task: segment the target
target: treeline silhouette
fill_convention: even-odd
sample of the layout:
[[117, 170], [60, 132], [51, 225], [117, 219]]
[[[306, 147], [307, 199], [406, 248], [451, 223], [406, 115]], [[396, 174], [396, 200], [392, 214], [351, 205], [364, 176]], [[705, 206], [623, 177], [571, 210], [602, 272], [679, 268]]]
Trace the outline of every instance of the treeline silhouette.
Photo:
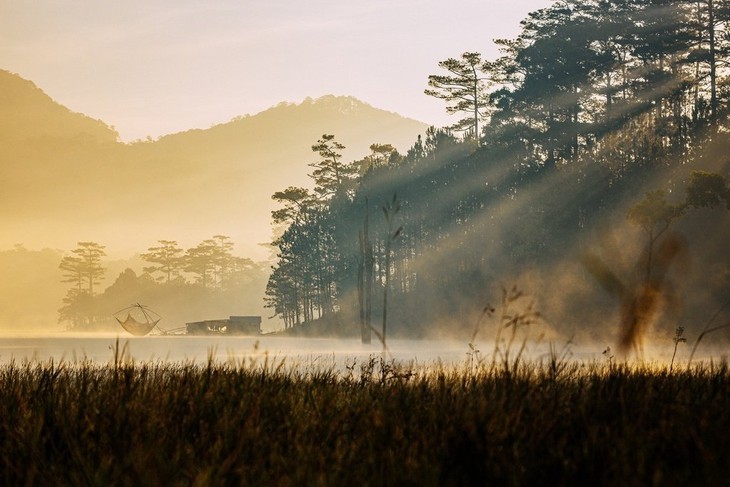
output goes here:
[[249, 259], [233, 255], [234, 243], [228, 236], [216, 235], [187, 250], [182, 249], [174, 240], [162, 240], [139, 256], [148, 264], [139, 275], [129, 267], [114, 280], [102, 293], [96, 292], [106, 273], [103, 259], [106, 255], [104, 246], [95, 242], [79, 242], [77, 248], [62, 259], [59, 267], [63, 273], [63, 282], [71, 283], [59, 312], [59, 322], [66, 323], [68, 330], [82, 331], [118, 329], [112, 317], [116, 311], [137, 302], [153, 305], [157, 313], [164, 317], [164, 327], [176, 327], [197, 319], [223, 317], [227, 314], [256, 314], [261, 307], [260, 302], [266, 280], [266, 267]]
[[[403, 155], [387, 144], [373, 144], [369, 156], [345, 164], [335, 135], [326, 134], [311, 148], [320, 160], [312, 164], [313, 191], [293, 186], [272, 195], [283, 206], [272, 214], [274, 222], [286, 228], [274, 243], [280, 251], [267, 286], [267, 304], [291, 327], [329, 316], [345, 328], [367, 315], [371, 328], [389, 291], [389, 330], [414, 335], [468, 329], [500, 288], [517, 282], [541, 297], [541, 305], [558, 332], [571, 333], [578, 329], [605, 336], [607, 330], [599, 328], [612, 304], [610, 296], [600, 294], [600, 280], [580, 262], [583, 252], [597, 247], [616, 274], [639, 275], [660, 245], [652, 231], [662, 225], [687, 234], [693, 269], [682, 277], [685, 289], [694, 286], [678, 316], [700, 323], [730, 295], [730, 271], [725, 244], [730, 233], [726, 208], [730, 208], [728, 113], [730, 92], [725, 88], [730, 39], [722, 33], [730, 21], [730, 1], [631, 0], [610, 2], [566, 0], [528, 15], [517, 38], [497, 40], [503, 55], [487, 62], [476, 52], [438, 63], [448, 73], [430, 76], [428, 94], [445, 100], [449, 112], [464, 116], [450, 128], [430, 129]], [[387, 217], [387, 203], [398, 200], [400, 210], [392, 223]], [[394, 240], [388, 226], [403, 229]]]

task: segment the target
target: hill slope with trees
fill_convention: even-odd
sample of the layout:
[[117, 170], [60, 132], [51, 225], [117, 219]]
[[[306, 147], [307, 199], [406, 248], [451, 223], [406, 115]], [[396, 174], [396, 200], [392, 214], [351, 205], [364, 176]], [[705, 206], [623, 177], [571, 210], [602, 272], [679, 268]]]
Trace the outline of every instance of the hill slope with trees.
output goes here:
[[[157, 300], [170, 324], [217, 315], [216, 302], [220, 312], [260, 314], [268, 265], [260, 262], [269, 258], [271, 237], [270, 212], [276, 207], [270, 196], [283, 184], [308, 184], [306, 165], [313, 160], [307, 145], [322, 132], [337, 126], [349, 144], [348, 157], [356, 158], [367, 152], [372, 140], [385, 140], [405, 148], [427, 126], [374, 107], [353, 98], [329, 96], [292, 103], [283, 103], [258, 114], [238, 118], [206, 129], [196, 129], [152, 140], [121, 144], [115, 131], [106, 124], [70, 110], [55, 102], [33, 83], [7, 71], [0, 71], [0, 189], [3, 195], [0, 217], [4, 230], [0, 240], [0, 262], [9, 278], [2, 287], [6, 305], [0, 311], [0, 324], [4, 329], [55, 328], [60, 307], [62, 319], [73, 328], [105, 326], [112, 312], [129, 304], [128, 299]], [[149, 251], [161, 240], [178, 242], [182, 249], [195, 249], [214, 236], [225, 236], [237, 245], [235, 258], [248, 260], [235, 279], [216, 291], [179, 288], [180, 299], [171, 299], [169, 290], [146, 275], [138, 255]], [[79, 242], [92, 242], [104, 247], [108, 257], [103, 258], [104, 279], [90, 292], [99, 298], [79, 308], [78, 296], [66, 295], [59, 266]], [[187, 273], [186, 285], [197, 286], [194, 273]], [[105, 295], [109, 286], [114, 299]]]
[[[445, 100], [447, 110], [465, 117], [448, 129], [431, 130], [405, 153], [377, 148], [365, 159], [337, 168], [330, 153], [325, 173], [311, 173], [317, 185], [313, 193], [292, 188], [278, 195], [282, 207], [274, 216], [285, 220], [289, 226], [278, 242], [281, 257], [268, 283], [268, 303], [292, 328], [325, 317], [338, 317], [343, 328], [359, 321], [365, 331], [408, 335], [453, 334], [468, 340], [484, 313], [508, 309], [513, 284], [534, 299], [549, 339], [596, 338], [606, 342], [620, 337], [623, 350], [641, 350], [643, 336], [654, 334], [670, 343], [679, 325], [697, 334], [716, 312], [718, 322], [729, 319], [730, 267], [726, 245], [730, 232], [730, 192], [728, 56], [730, 41], [723, 33], [730, 20], [729, 2], [676, 0], [617, 2], [564, 0], [529, 15], [518, 38], [497, 40], [503, 55], [490, 61], [471, 51], [439, 63], [440, 73], [429, 77], [426, 93]], [[334, 173], [344, 175], [334, 189], [330, 184]]]

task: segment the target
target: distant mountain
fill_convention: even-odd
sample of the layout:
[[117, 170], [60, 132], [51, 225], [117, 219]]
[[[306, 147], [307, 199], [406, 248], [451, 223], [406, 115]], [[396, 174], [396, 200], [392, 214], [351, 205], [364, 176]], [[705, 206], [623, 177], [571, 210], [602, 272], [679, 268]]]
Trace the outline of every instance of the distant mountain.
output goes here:
[[34, 84], [3, 70], [0, 74], [0, 188], [3, 195], [0, 216], [4, 230], [0, 238], [0, 250], [22, 242], [29, 248], [49, 247], [71, 249], [78, 240], [94, 240], [117, 252], [144, 251], [159, 239], [176, 239], [184, 246], [192, 246], [216, 233], [233, 237], [240, 254], [258, 258], [267, 255], [258, 244], [271, 240], [270, 213], [274, 206], [270, 195], [291, 185], [310, 185], [308, 164], [319, 160], [310, 148], [323, 133], [334, 134], [347, 148], [343, 157], [347, 161], [363, 157], [372, 143], [390, 143], [405, 152], [425, 130], [427, 125], [374, 107], [353, 98], [328, 96], [295, 104], [283, 103], [258, 114], [242, 117], [202, 130], [192, 130], [163, 137], [153, 142], [119, 143], [117, 133], [102, 122], [71, 111], [52, 100]]
[[115, 142], [118, 138], [118, 133], [101, 121], [92, 119], [82, 114], [75, 113], [54, 101], [33, 83], [7, 71], [0, 69], [0, 139], [17, 139], [24, 140], [45, 137], [85, 137], [108, 142]]

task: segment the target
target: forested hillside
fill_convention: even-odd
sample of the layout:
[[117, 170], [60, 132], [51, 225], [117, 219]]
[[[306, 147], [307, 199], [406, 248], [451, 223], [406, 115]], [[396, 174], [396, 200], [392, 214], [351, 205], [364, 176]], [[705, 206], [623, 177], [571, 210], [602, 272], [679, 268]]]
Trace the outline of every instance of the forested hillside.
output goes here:
[[[79, 330], [114, 326], [111, 314], [138, 299], [164, 315], [166, 327], [177, 326], [187, 321], [231, 314], [261, 314], [271, 248], [265, 244], [271, 240], [270, 211], [275, 206], [270, 196], [281, 184], [306, 184], [306, 164], [311, 159], [308, 142], [334, 125], [348, 144], [352, 159], [366, 153], [371, 140], [386, 140], [404, 148], [426, 125], [374, 107], [350, 97], [326, 96], [297, 103], [282, 103], [258, 114], [242, 116], [206, 129], [194, 129], [152, 140], [123, 144], [112, 127], [58, 104], [30, 81], [0, 69], [0, 221], [4, 227], [0, 239], [0, 269], [7, 278], [0, 288], [0, 328], [4, 330], [57, 329], [60, 309], [61, 326]], [[158, 246], [160, 240], [179, 243], [182, 253], [192, 249], [198, 258], [211, 258], [211, 236], [226, 236], [236, 243], [235, 254], [227, 250], [226, 279], [206, 285], [196, 273], [183, 270], [173, 284], [156, 282], [146, 272], [139, 256]], [[61, 282], [67, 278], [59, 265], [64, 257], [72, 257], [78, 242], [94, 242], [106, 250], [97, 266], [106, 270], [90, 292]], [[220, 255], [216, 255], [216, 268], [220, 271]], [[178, 261], [181, 268], [190, 263]]]
[[716, 313], [727, 322], [730, 278], [727, 244], [730, 233], [730, 130], [728, 81], [730, 2], [662, 0], [604, 1], [564, 0], [525, 18], [519, 38], [497, 40], [503, 56], [486, 61], [473, 51], [442, 62], [428, 81], [428, 94], [443, 99], [448, 110], [464, 117], [451, 128], [431, 130], [404, 154], [384, 145], [373, 145], [371, 155], [347, 165], [339, 155], [342, 146], [336, 134], [323, 136], [312, 149], [320, 161], [311, 173], [316, 189], [287, 188], [274, 195], [281, 205], [273, 220], [288, 227], [277, 243], [281, 254], [267, 287], [268, 304], [292, 327], [328, 316], [342, 328], [352, 330], [356, 323], [380, 331], [385, 299], [389, 334], [454, 334], [467, 339], [483, 311], [500, 305], [504, 291], [516, 286], [534, 299], [551, 337], [617, 339], [628, 348], [644, 328], [670, 342], [678, 325], [697, 333]]

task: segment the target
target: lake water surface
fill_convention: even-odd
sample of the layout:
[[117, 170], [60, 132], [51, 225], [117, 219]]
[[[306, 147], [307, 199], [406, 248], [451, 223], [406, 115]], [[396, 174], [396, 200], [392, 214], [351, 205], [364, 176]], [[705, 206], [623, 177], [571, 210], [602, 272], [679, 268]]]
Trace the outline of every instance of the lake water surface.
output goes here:
[[[0, 363], [47, 360], [74, 362], [85, 360], [95, 363], [103, 364], [112, 362], [116, 354], [138, 362], [150, 362], [207, 363], [210, 358], [217, 363], [254, 359], [260, 362], [266, 359], [301, 363], [326, 362], [340, 364], [353, 359], [366, 359], [371, 356], [380, 356], [382, 349], [381, 343], [362, 344], [357, 339], [305, 338], [280, 337], [263, 335], [254, 337], [190, 336], [155, 336], [137, 337], [109, 334], [59, 334], [39, 336], [10, 336], [0, 337]], [[466, 343], [426, 340], [394, 340], [389, 341], [387, 357], [402, 361], [434, 362], [440, 360], [450, 363], [466, 359], [469, 348]]]
[[[119, 334], [82, 334], [58, 333], [32, 336], [0, 336], [0, 364], [29, 361], [40, 362], [55, 361], [75, 362], [88, 361], [97, 364], [113, 363], [115, 355], [137, 362], [157, 362], [206, 364], [209, 359], [217, 363], [261, 363], [266, 360], [297, 365], [314, 365], [342, 367], [354, 361], [361, 363], [372, 357], [381, 357], [382, 345], [376, 339], [370, 344], [361, 344], [358, 339], [298, 338], [265, 335], [250, 337], [196, 336], [176, 335], [136, 337]], [[424, 365], [466, 363], [470, 349], [466, 340], [419, 340], [393, 339], [388, 341], [387, 359]], [[602, 353], [604, 346], [572, 344], [567, 358], [588, 362], [606, 360]], [[546, 343], [529, 344], [526, 357], [537, 361], [549, 358], [550, 345]], [[666, 363], [671, 359], [672, 345], [653, 349], [647, 358]], [[727, 353], [723, 350], [708, 350], [703, 347], [696, 359], [723, 359]], [[476, 344], [483, 357], [491, 358], [493, 343], [484, 342]], [[677, 352], [677, 363], [687, 359], [691, 348], [683, 345]], [[555, 345], [559, 355], [564, 345]]]

